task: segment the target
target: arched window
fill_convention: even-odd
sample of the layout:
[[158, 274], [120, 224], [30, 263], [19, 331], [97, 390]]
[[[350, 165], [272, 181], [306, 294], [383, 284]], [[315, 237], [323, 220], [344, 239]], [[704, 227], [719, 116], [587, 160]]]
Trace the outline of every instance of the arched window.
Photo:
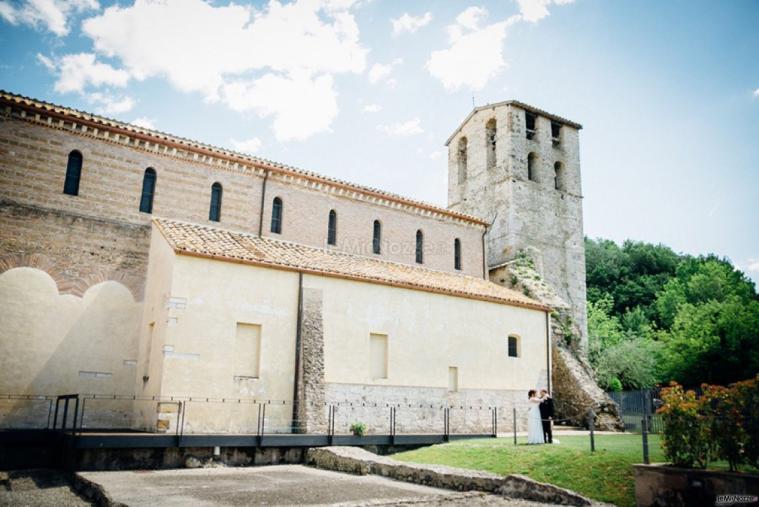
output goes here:
[[81, 152], [74, 150], [69, 153], [64, 186], [64, 193], [69, 195], [76, 196], [78, 195], [83, 159]]
[[283, 202], [279, 197], [275, 197], [273, 201], [272, 210], [271, 225], [270, 229], [272, 233], [281, 234], [282, 227], [283, 211]]
[[223, 192], [221, 183], [215, 182], [212, 186], [211, 198], [209, 216], [209, 220], [212, 221], [219, 222], [222, 204], [222, 194]]
[[497, 127], [496, 120], [493, 118], [486, 123], [486, 137], [487, 168], [490, 169], [494, 168], [496, 164], [496, 143]]
[[327, 241], [329, 245], [336, 245], [337, 229], [337, 216], [335, 210], [330, 210], [329, 214], [328, 223], [328, 236]]
[[534, 153], [529, 153], [527, 163], [527, 177], [529, 181], [537, 181], [537, 155]]
[[423, 233], [421, 230], [417, 230], [416, 235], [416, 263], [423, 264], [423, 253], [424, 247], [423, 243], [424, 243]]
[[508, 337], [508, 357], [519, 357], [519, 338], [513, 334]]
[[554, 177], [555, 185], [555, 190], [566, 191], [565, 184], [565, 180], [564, 167], [561, 162], [556, 162], [554, 166], [555, 174], [555, 179]]
[[454, 241], [454, 266], [456, 270], [462, 270], [461, 255], [461, 244], [460, 239], [456, 238]]
[[375, 220], [373, 224], [373, 241], [372, 246], [374, 254], [381, 254], [381, 224], [379, 220]]
[[150, 214], [152, 212], [154, 195], [156, 180], [156, 171], [152, 168], [147, 168], [144, 173], [142, 188], [139, 211]]
[[462, 183], [466, 180], [467, 166], [467, 141], [466, 137], [461, 137], [458, 142], [457, 154], [458, 172], [458, 183]]

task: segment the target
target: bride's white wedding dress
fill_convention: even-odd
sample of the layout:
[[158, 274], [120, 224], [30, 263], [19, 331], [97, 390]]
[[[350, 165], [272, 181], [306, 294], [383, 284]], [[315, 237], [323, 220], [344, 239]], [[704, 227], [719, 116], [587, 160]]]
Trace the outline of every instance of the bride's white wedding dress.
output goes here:
[[541, 402], [540, 398], [534, 397], [529, 399], [530, 406], [528, 414], [528, 444], [544, 444], [544, 435], [539, 407]]

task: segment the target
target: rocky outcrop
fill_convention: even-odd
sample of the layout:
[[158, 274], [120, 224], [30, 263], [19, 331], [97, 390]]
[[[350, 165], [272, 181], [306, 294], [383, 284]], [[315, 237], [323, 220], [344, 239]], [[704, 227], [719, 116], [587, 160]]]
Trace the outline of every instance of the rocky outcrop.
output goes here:
[[622, 431], [624, 427], [616, 403], [598, 386], [592, 369], [586, 358], [581, 337], [583, 333], [575, 323], [571, 315], [571, 309], [541, 277], [529, 252], [521, 252], [514, 260], [490, 271], [491, 281], [520, 291], [530, 297], [550, 306], [554, 309], [551, 317], [552, 337], [552, 386], [558, 419], [568, 419], [572, 425], [589, 427], [589, 414], [593, 412], [595, 429], [599, 430]]

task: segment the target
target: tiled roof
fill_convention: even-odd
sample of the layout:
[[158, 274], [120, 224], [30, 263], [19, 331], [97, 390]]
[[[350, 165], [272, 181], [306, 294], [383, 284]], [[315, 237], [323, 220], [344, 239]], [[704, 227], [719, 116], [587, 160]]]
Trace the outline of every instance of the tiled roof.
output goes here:
[[517, 292], [480, 278], [418, 267], [329, 250], [227, 230], [165, 219], [156, 218], [152, 221], [177, 253], [282, 269], [413, 289], [548, 311], [548, 307]]
[[342, 187], [363, 194], [386, 199], [409, 206], [455, 218], [482, 226], [488, 224], [483, 219], [425, 202], [375, 188], [361, 185], [330, 177], [259, 157], [255, 157], [215, 146], [122, 122], [113, 119], [0, 90], [0, 103], [13, 104], [21, 108], [29, 108], [46, 114], [65, 117], [79, 123], [95, 125], [100, 129], [122, 132], [127, 136], [148, 138], [153, 142], [174, 146], [187, 151], [208, 154], [214, 157], [251, 165], [282, 174], [306, 178], [311, 180]]

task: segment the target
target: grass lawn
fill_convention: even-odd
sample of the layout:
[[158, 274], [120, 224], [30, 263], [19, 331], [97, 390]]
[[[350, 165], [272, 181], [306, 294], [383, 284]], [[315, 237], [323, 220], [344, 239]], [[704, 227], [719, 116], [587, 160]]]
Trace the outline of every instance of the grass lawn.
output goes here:
[[[465, 440], [418, 449], [393, 455], [394, 459], [401, 461], [436, 464], [488, 471], [499, 474], [519, 473], [540, 481], [571, 489], [588, 497], [622, 506], [634, 506], [634, 476], [631, 464], [643, 462], [641, 436], [634, 434], [600, 435], [595, 436], [596, 452], [590, 453], [589, 436], [559, 436], [561, 444], [532, 446], [526, 444], [526, 438], [517, 439], [520, 445], [514, 446], [511, 438]], [[651, 462], [665, 462], [658, 435], [649, 435], [649, 444]]]

